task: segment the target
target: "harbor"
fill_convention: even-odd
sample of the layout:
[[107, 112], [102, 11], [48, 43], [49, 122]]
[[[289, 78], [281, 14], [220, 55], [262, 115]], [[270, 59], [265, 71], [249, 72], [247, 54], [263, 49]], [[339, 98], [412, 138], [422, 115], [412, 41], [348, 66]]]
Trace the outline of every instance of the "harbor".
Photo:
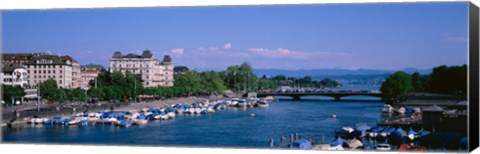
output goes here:
[[[3, 142], [48, 143], [62, 143], [74, 139], [77, 144], [124, 144], [170, 146], [197, 146], [220, 147], [242, 147], [269, 148], [269, 140], [274, 137], [297, 132], [301, 132], [306, 135], [320, 134], [325, 133], [325, 140], [330, 140], [334, 138], [333, 130], [344, 125], [353, 125], [360, 121], [364, 121], [370, 124], [375, 124], [381, 117], [380, 109], [383, 105], [377, 102], [352, 103], [344, 102], [326, 102], [316, 103], [309, 101], [277, 101], [264, 108], [258, 107], [247, 108], [231, 107], [208, 114], [190, 114], [176, 115], [174, 119], [149, 121], [146, 125], [132, 126], [125, 128], [109, 124], [102, 124], [83, 126], [79, 125], [65, 126], [25, 124], [20, 127], [15, 127], [3, 130]], [[54, 137], [64, 133], [69, 134], [62, 137]], [[331, 114], [337, 114], [338, 118], [332, 118]], [[122, 134], [121, 138], [113, 134]]]

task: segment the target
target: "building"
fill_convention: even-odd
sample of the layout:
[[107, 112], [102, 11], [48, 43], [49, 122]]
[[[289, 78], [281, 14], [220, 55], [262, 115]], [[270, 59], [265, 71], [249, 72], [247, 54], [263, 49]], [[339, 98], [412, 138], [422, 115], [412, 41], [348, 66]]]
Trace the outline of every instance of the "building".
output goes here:
[[0, 81], [2, 85], [7, 85], [25, 87], [28, 85], [28, 73], [27, 69], [23, 66], [22, 66], [18, 64], [13, 63], [9, 64], [3, 65], [1, 74], [0, 75]]
[[171, 58], [169, 55], [165, 55], [162, 61], [155, 59], [154, 55], [149, 50], [145, 50], [141, 55], [130, 53], [126, 55], [122, 55], [122, 53], [118, 51], [115, 52], [110, 60], [110, 71], [120, 71], [123, 73], [129, 71], [140, 76], [143, 81], [143, 86], [148, 87], [164, 86], [168, 87], [173, 86], [174, 82], [173, 75], [173, 63]]
[[14, 64], [18, 64], [21, 66], [22, 66], [26, 63], [29, 62], [32, 57], [37, 56], [42, 54], [40, 53], [7, 53], [3, 53], [2, 56], [2, 65]]
[[51, 55], [42, 54], [44, 55], [39, 55], [31, 57], [30, 61], [24, 64], [26, 65], [28, 72], [28, 82], [30, 86], [35, 86], [42, 82], [47, 80], [52, 79], [56, 81], [58, 86], [64, 88], [75, 88], [80, 87], [79, 81], [80, 79], [80, 66], [71, 56]]
[[80, 83], [81, 83], [80, 87], [85, 90], [91, 89], [90, 88], [89, 82], [95, 80], [95, 78], [97, 78], [101, 70], [103, 70], [103, 66], [99, 65], [88, 64], [90, 65], [81, 66], [81, 78]]

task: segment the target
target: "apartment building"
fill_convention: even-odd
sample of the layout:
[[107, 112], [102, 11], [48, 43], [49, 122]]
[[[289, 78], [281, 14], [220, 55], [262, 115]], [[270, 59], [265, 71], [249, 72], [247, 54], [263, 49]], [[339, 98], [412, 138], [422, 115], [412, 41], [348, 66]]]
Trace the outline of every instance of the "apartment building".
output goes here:
[[143, 81], [143, 85], [146, 87], [150, 87], [163, 86], [168, 87], [173, 86], [174, 82], [173, 75], [173, 64], [172, 59], [169, 55], [165, 55], [162, 60], [155, 59], [155, 58], [151, 51], [146, 50], [140, 55], [131, 53], [124, 55], [119, 51], [114, 52], [113, 56], [110, 60], [110, 71], [120, 71], [123, 73], [129, 71], [140, 76]]
[[80, 87], [80, 65], [73, 58], [69, 56], [53, 55], [49, 55], [43, 54], [45, 55], [39, 55], [31, 57], [30, 61], [24, 64], [28, 71], [28, 82], [30, 86], [34, 86], [49, 79], [52, 79], [56, 81], [59, 87], [66, 88], [75, 88]]

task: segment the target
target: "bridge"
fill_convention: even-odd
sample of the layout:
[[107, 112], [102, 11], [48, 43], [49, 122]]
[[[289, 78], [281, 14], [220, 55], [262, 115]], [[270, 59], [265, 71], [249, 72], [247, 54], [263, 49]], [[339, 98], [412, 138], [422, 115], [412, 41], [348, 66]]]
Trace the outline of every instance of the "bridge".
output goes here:
[[335, 101], [340, 101], [342, 97], [351, 96], [364, 96], [381, 97], [381, 93], [377, 92], [344, 92], [332, 91], [330, 92], [263, 92], [257, 93], [257, 97], [277, 96], [285, 96], [293, 98], [295, 100], [301, 100], [302, 95], [303, 96], [326, 96], [334, 98]]

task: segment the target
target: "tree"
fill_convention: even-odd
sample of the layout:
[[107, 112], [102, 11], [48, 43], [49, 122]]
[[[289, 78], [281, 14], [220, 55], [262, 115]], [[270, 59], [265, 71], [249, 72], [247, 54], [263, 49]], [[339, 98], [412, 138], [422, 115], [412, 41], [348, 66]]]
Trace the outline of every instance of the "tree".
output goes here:
[[444, 65], [434, 68], [432, 73], [430, 76], [430, 80], [428, 84], [428, 91], [430, 92], [448, 94], [458, 94], [466, 96], [467, 90], [467, 65], [458, 66], [454, 66], [448, 67]]
[[57, 92], [58, 86], [56, 81], [50, 78], [51, 79], [49, 79], [45, 81], [40, 83], [40, 93], [41, 97], [50, 100], [55, 100], [53, 99]]
[[23, 88], [19, 86], [3, 85], [2, 86], [3, 95], [3, 99], [7, 105], [8, 104], [14, 103], [12, 101], [12, 99], [17, 99], [22, 97], [25, 96], [25, 93]]
[[382, 94], [382, 99], [388, 102], [389, 103], [395, 103], [401, 101], [403, 101], [405, 96], [409, 93], [412, 92], [412, 88], [411, 77], [405, 73], [400, 71], [396, 72], [387, 78], [382, 84], [380, 89]]
[[412, 87], [414, 92], [420, 92], [424, 90], [423, 86], [422, 79], [419, 72], [414, 72], [411, 77], [412, 81]]

